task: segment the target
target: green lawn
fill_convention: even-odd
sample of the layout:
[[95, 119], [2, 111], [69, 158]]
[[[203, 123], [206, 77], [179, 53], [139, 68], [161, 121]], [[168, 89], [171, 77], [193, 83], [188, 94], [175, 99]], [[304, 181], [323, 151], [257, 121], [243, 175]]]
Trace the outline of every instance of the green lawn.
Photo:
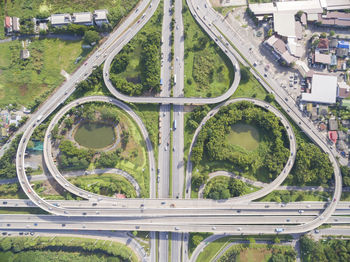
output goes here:
[[186, 10], [183, 14], [183, 18], [185, 34], [185, 62], [184, 60], [185, 83], [184, 92], [186, 97], [215, 97], [220, 95], [227, 91], [232, 83], [234, 78], [234, 71], [231, 62], [227, 57], [215, 43], [200, 27], [192, 16], [185, 1], [183, 1], [184, 10]]
[[96, 175], [98, 174], [77, 177], [68, 179], [70, 182], [78, 187], [93, 193], [109, 196], [113, 197], [113, 195], [118, 193], [125, 194], [129, 198], [136, 198], [136, 192], [133, 186], [127, 179], [120, 175], [114, 174], [104, 173], [106, 174], [102, 174]]
[[259, 99], [264, 100], [267, 94], [268, 94], [264, 88], [249, 71], [248, 76], [249, 74], [249, 79], [246, 83], [242, 83], [242, 80], [240, 83], [237, 89], [231, 98], [243, 97], [247, 97]]
[[73, 64], [78, 56], [86, 56], [88, 51], [82, 50], [82, 41], [64, 41], [56, 39], [44, 39], [42, 40], [35, 40], [27, 46], [31, 56], [27, 61], [20, 60], [20, 51], [22, 47], [21, 41], [14, 41], [0, 44], [0, 106], [17, 103], [26, 106], [32, 106], [35, 100], [42, 95], [46, 95], [60, 84], [65, 78], [59, 73], [62, 69], [71, 74], [78, 64]]
[[316, 192], [308, 191], [304, 191], [282, 190], [275, 190], [266, 196], [254, 201], [263, 202], [286, 202], [311, 201], [327, 201], [328, 198], [331, 198], [332, 192], [320, 192], [314, 191]]
[[189, 246], [188, 250], [189, 254], [188, 254], [190, 258], [192, 253], [195, 249], [200, 243], [201, 242], [206, 238], [213, 234], [214, 233], [207, 233], [209, 232], [204, 233], [200, 233], [196, 232], [197, 233], [190, 233], [189, 236]]

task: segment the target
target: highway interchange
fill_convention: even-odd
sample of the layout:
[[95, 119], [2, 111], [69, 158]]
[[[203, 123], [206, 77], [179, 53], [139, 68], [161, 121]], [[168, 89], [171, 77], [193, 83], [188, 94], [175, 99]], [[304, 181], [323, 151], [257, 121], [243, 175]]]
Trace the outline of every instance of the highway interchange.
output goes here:
[[[32, 229], [37, 222], [37, 229], [48, 229], [67, 228], [86, 230], [136, 230], [153, 231], [151, 260], [155, 261], [155, 232], [184, 232], [199, 231], [253, 234], [260, 233], [274, 233], [277, 224], [284, 228], [284, 233], [297, 233], [309, 231], [328, 221], [332, 223], [349, 223], [348, 218], [334, 218], [333, 214], [337, 215], [341, 190], [341, 176], [335, 156], [335, 152], [328, 147], [323, 136], [304, 118], [291, 100], [286, 100], [286, 94], [272, 78], [263, 76], [263, 66], [259, 65], [252, 71], [269, 92], [273, 92], [278, 103], [312, 140], [328, 153], [334, 167], [335, 183], [334, 195], [324, 210], [324, 203], [314, 211], [299, 213], [302, 203], [293, 203], [296, 209], [285, 215], [280, 206], [274, 210], [271, 205], [267, 208], [260, 205], [250, 216], [241, 215], [249, 211], [250, 201], [268, 193], [281, 184], [291, 168], [295, 155], [290, 157], [291, 165], [287, 165], [281, 175], [267, 187], [254, 193], [232, 200], [225, 201], [201, 200], [190, 200], [191, 165], [188, 161], [186, 176], [186, 199], [181, 199], [184, 179], [183, 146], [183, 104], [202, 104], [222, 102], [231, 96], [238, 86], [240, 78], [238, 61], [253, 64], [255, 60], [244, 45], [240, 43], [233, 29], [204, 1], [195, 0], [187, 1], [190, 11], [202, 27], [227, 55], [236, 69], [234, 81], [226, 93], [216, 98], [183, 98], [183, 28], [181, 14], [181, 1], [175, 1], [175, 19], [179, 29], [175, 29], [174, 72], [178, 77], [173, 89], [173, 97], [170, 96], [171, 63], [165, 59], [162, 69], [162, 76], [165, 83], [160, 97], [129, 97], [118, 92], [109, 80], [110, 65], [114, 57], [132, 38], [150, 18], [157, 8], [159, 1], [140, 1], [137, 8], [108, 38], [70, 78], [39, 109], [28, 121], [17, 152], [16, 161], [17, 174], [21, 185], [31, 202], [48, 212], [59, 216], [28, 216], [18, 215], [11, 219], [5, 215], [1, 215], [1, 228], [9, 228]], [[115, 104], [125, 110], [137, 123], [146, 142], [149, 160], [151, 182], [150, 187], [150, 199], [118, 200], [90, 193], [71, 185], [56, 168], [52, 159], [49, 133], [54, 124], [70, 109], [80, 103], [98, 101]], [[44, 150], [45, 161], [51, 174], [63, 188], [81, 197], [90, 200], [67, 204], [43, 200], [32, 190], [24, 169], [24, 158], [26, 146], [35, 128], [43, 121], [73, 93], [77, 84], [88, 76], [96, 66], [103, 64], [103, 75], [106, 86], [117, 99], [105, 97], [86, 97], [72, 102], [61, 109], [51, 122], [45, 135]], [[147, 131], [139, 117], [126, 105], [119, 100], [135, 103], [160, 103], [160, 118], [163, 124], [160, 130], [162, 137], [159, 149], [159, 156], [163, 155], [163, 161], [159, 157], [160, 179], [158, 186], [158, 200], [156, 196], [157, 172], [152, 145], [148, 136]], [[170, 138], [171, 127], [170, 118], [170, 104], [174, 104], [173, 119], [177, 120], [178, 126], [173, 132], [173, 144], [175, 149], [171, 160], [169, 151], [174, 149], [168, 147], [164, 155], [164, 149]], [[178, 241], [172, 241], [172, 261], [180, 261], [181, 249], [179, 244], [182, 239], [182, 234], [173, 234]], [[173, 161], [172, 178], [173, 176], [172, 200], [166, 199], [169, 195], [169, 161]], [[286, 128], [292, 138], [290, 152], [296, 152], [294, 135], [291, 128]], [[165, 55], [170, 53], [169, 41], [164, 38], [162, 49]], [[288, 121], [279, 111], [275, 110], [281, 118], [284, 125], [289, 125]], [[229, 39], [245, 58], [243, 59], [225, 38]], [[203, 121], [207, 121], [220, 107], [216, 107]], [[166, 240], [168, 233], [162, 233], [160, 238]], [[264, 101], [250, 100], [256, 103], [261, 103], [266, 109]], [[164, 15], [164, 21], [168, 21], [170, 16]], [[159, 256], [168, 258], [162, 251]], [[311, 203], [310, 208], [319, 204]], [[32, 223], [28, 225], [28, 217]], [[268, 110], [274, 110], [271, 105]], [[92, 207], [92, 202], [98, 204]], [[159, 246], [160, 251], [165, 249]]]

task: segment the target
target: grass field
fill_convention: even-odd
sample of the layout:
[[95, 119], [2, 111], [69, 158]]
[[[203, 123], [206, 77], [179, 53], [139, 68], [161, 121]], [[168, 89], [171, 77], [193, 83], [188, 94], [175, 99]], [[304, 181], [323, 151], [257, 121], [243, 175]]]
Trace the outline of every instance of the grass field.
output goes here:
[[48, 213], [40, 208], [33, 208], [35, 207], [28, 208], [24, 207], [10, 208], [3, 208], [3, 206], [0, 210], [0, 214], [48, 214]]
[[86, 56], [88, 51], [82, 50], [82, 41], [65, 41], [54, 39], [44, 39], [42, 40], [35, 40], [28, 45], [31, 56], [28, 60], [24, 61], [20, 59], [20, 51], [22, 47], [21, 41], [14, 41], [0, 44], [0, 106], [17, 103], [26, 106], [30, 106], [36, 98], [48, 91], [50, 91], [57, 87], [65, 78], [59, 73], [62, 69], [69, 73], [73, 72], [77, 65], [73, 64], [78, 56]]
[[[243, 262], [250, 261], [252, 262], [269, 261], [273, 252], [273, 249], [280, 250], [288, 251], [292, 251], [292, 247], [288, 246], [269, 245], [263, 244], [238, 244], [229, 248], [237, 248], [241, 250], [235, 261]], [[216, 240], [208, 244], [199, 255], [196, 261], [199, 262], [209, 262], [213, 260], [216, 255], [225, 247], [232, 242], [246, 240], [248, 239], [237, 236], [228, 236]], [[270, 236], [249, 236], [250, 239], [261, 240], [265, 240], [272, 241], [276, 236]], [[279, 236], [279, 240], [287, 240], [291, 238], [286, 235]]]
[[63, 261], [89, 262], [126, 261], [138, 261], [138, 258], [131, 248], [121, 243], [112, 240], [108, 240], [92, 238], [64, 237], [56, 236], [52, 237], [34, 236], [22, 236], [18, 237], [10, 236], [0, 238], [1, 245], [0, 250], [0, 261]]
[[189, 236], [189, 246], [188, 250], [189, 254], [188, 254], [190, 258], [192, 253], [199, 244], [202, 241], [211, 235], [213, 234], [208, 232], [204, 233], [200, 233], [196, 232], [197, 233], [190, 233]]
[[[185, 34], [185, 59], [184, 63], [185, 81], [184, 93], [186, 97], [216, 97], [228, 90], [234, 78], [234, 72], [233, 67], [230, 61], [227, 57], [215, 43], [201, 28], [196, 22], [188, 9], [183, 14], [183, 18]], [[183, 0], [183, 6], [187, 6], [186, 2]], [[200, 78], [203, 82], [199, 80]]]

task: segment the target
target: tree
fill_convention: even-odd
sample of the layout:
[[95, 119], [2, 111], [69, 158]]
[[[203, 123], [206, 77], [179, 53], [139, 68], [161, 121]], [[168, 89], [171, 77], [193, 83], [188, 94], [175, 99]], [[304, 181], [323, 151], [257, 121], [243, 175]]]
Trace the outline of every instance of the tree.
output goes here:
[[89, 30], [84, 33], [84, 42], [87, 44], [91, 44], [95, 42], [96, 43], [98, 42], [100, 38], [99, 34], [95, 31]]
[[272, 93], [268, 93], [270, 94], [267, 94], [264, 100], [269, 103], [273, 102], [274, 100], [274, 95]]
[[203, 240], [203, 236], [198, 234], [197, 234], [192, 237], [192, 241], [194, 245], [194, 246], [198, 246]]
[[249, 69], [248, 67], [242, 66], [240, 70], [241, 76], [241, 81], [242, 83], [246, 83], [248, 82], [250, 78], [250, 74]]
[[240, 181], [242, 180], [234, 179], [230, 179], [228, 188], [229, 188], [231, 196], [236, 197], [244, 194], [246, 188], [244, 182]]
[[65, 126], [69, 129], [71, 129], [73, 124], [73, 119], [70, 117], [69, 117], [65, 119], [64, 122]]
[[329, 34], [332, 38], [335, 34], [335, 31], [333, 30], [331, 30]]
[[17, 128], [16, 124], [12, 123], [11, 125], [10, 123], [9, 130], [10, 132], [14, 132], [18, 129]]
[[327, 36], [328, 35], [324, 32], [323, 31], [320, 35], [320, 38], [326, 38]]
[[269, 36], [267, 37], [271, 37], [273, 34], [273, 30], [271, 27], [268, 31], [267, 35]]

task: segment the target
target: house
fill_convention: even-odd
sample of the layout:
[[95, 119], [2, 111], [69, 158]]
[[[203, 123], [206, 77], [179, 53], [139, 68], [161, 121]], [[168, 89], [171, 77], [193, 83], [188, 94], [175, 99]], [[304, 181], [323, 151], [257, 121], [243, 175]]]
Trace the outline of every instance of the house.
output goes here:
[[337, 77], [332, 75], [313, 74], [312, 79], [311, 88], [311, 92], [309, 93], [302, 93], [301, 101], [306, 102], [318, 103], [325, 104], [334, 104], [336, 103], [337, 91]]
[[14, 32], [19, 32], [20, 30], [20, 25], [19, 18], [17, 17], [13, 17], [12, 20], [12, 28]]
[[8, 16], [7, 17], [6, 15], [5, 20], [4, 26], [7, 34], [11, 33], [13, 29], [12, 28], [12, 18]]
[[334, 144], [337, 142], [338, 136], [336, 131], [328, 131], [328, 137], [333, 143]]
[[53, 27], [60, 27], [65, 26], [71, 23], [71, 18], [70, 14], [52, 14], [49, 19]]
[[330, 131], [334, 131], [338, 130], [338, 123], [336, 119], [335, 118], [331, 118], [330, 120], [329, 118], [328, 128]]
[[93, 24], [93, 20], [92, 13], [90, 12], [83, 12], [79, 13], [73, 13], [72, 20], [73, 23], [81, 25], [92, 26]]
[[337, 56], [334, 54], [332, 54], [331, 57], [331, 61], [330, 65], [333, 66], [337, 66]]
[[315, 63], [325, 64], [326, 65], [330, 65], [331, 63], [331, 54], [324, 54], [317, 52], [315, 52]]
[[349, 49], [345, 48], [337, 48], [337, 49], [336, 53], [337, 57], [346, 57], [348, 55], [349, 51]]
[[345, 151], [347, 148], [347, 146], [345, 142], [343, 141], [345, 140], [338, 140], [337, 144], [336, 145], [337, 149], [341, 151]]
[[329, 40], [326, 38], [321, 38], [320, 37], [319, 42], [317, 46], [317, 49], [320, 51], [325, 51], [325, 52], [329, 50]]
[[30, 57], [30, 53], [29, 50], [25, 49], [24, 49], [20, 51], [20, 58], [23, 60], [28, 59]]
[[102, 24], [106, 23], [108, 24], [109, 22], [107, 17], [108, 11], [106, 10], [95, 10], [93, 14], [94, 20], [96, 25], [101, 26], [102, 26]]
[[318, 23], [321, 25], [327, 26], [344, 27], [350, 27], [350, 15], [349, 13], [341, 12], [328, 12], [326, 15], [318, 14]]
[[11, 115], [9, 122], [9, 125], [14, 124], [16, 125], [16, 128], [19, 124], [19, 121], [21, 121], [22, 117], [19, 115]]
[[343, 98], [343, 99], [349, 97], [350, 95], [350, 86], [348, 85], [344, 82], [339, 82], [338, 87], [338, 97]]
[[325, 131], [327, 127], [325, 123], [322, 122], [318, 125], [318, 129], [321, 131]]

